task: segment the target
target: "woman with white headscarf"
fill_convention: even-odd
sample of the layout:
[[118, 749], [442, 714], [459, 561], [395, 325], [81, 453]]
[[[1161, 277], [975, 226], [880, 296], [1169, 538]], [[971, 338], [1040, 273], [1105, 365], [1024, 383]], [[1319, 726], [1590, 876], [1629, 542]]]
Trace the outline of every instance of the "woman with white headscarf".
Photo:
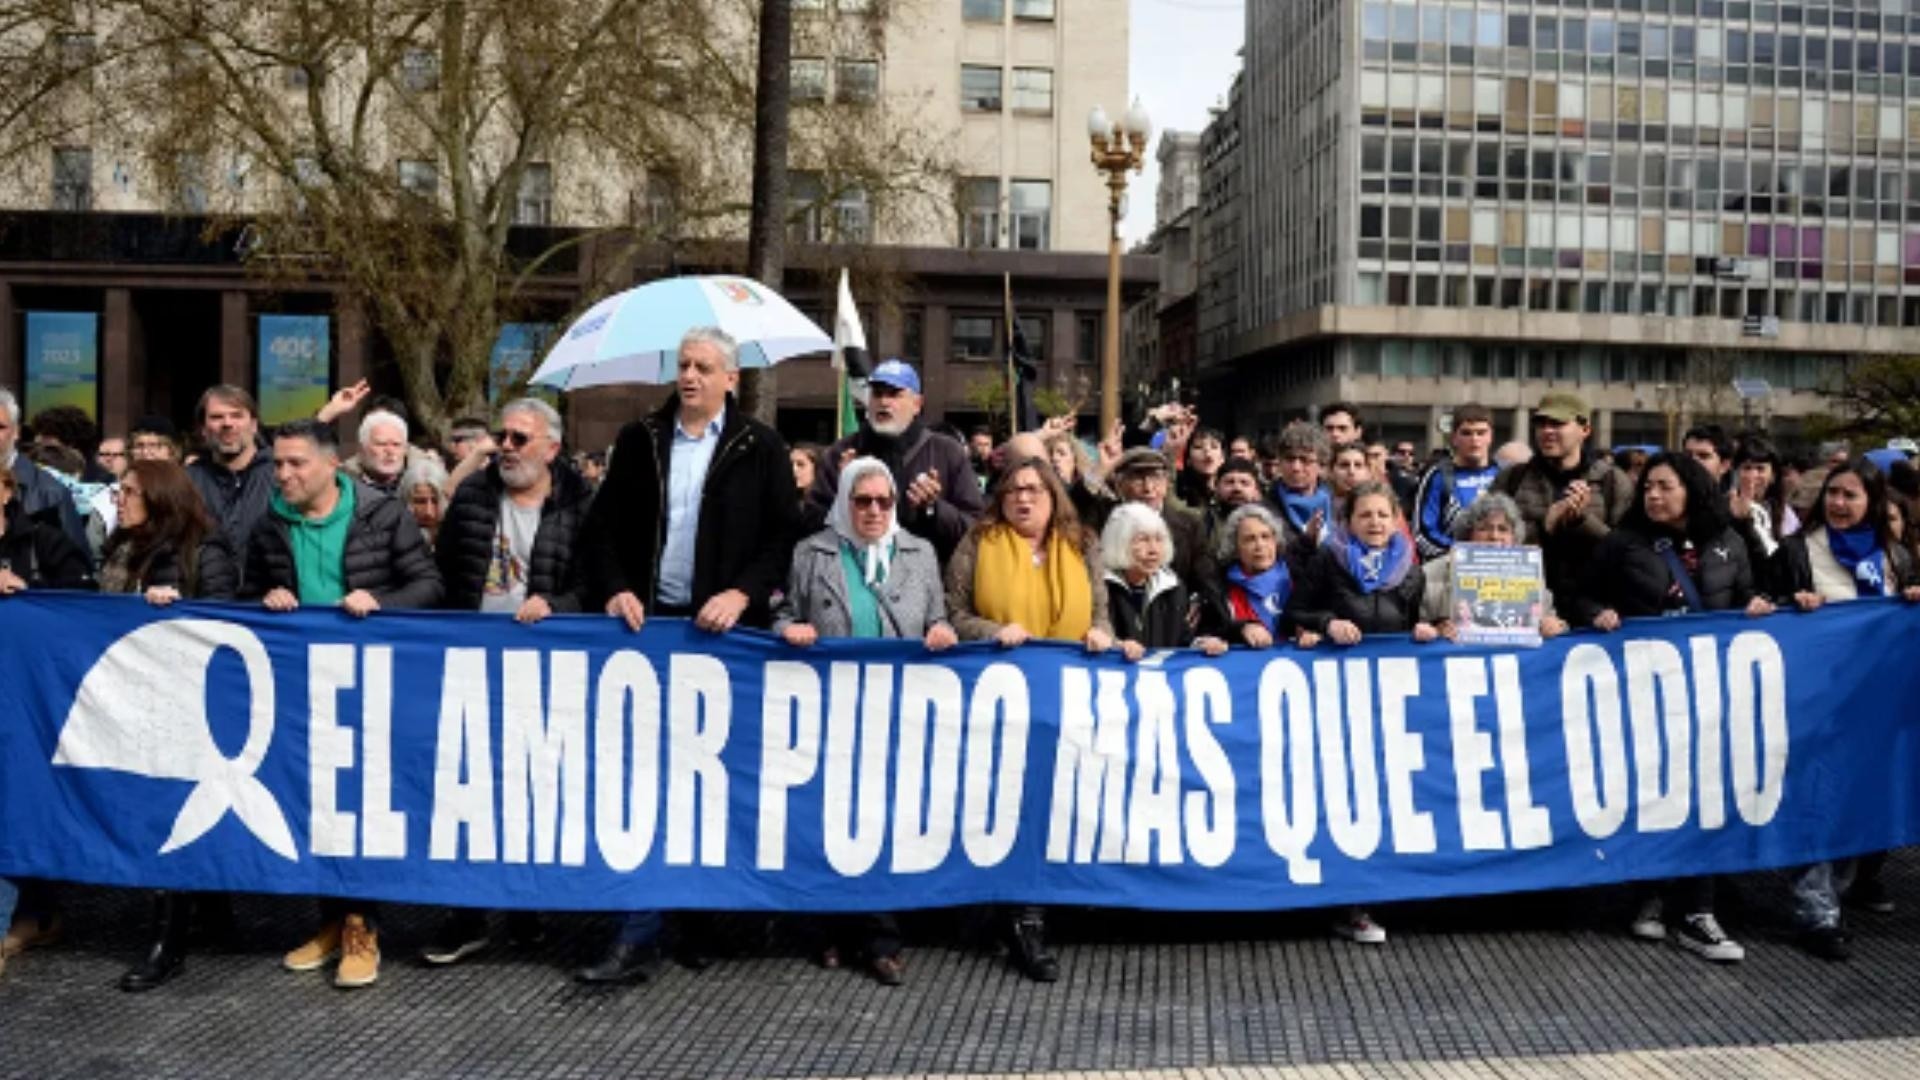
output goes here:
[[[944, 590], [933, 544], [899, 527], [894, 510], [897, 495], [889, 468], [876, 458], [862, 457], [848, 464], [839, 474], [837, 494], [825, 528], [801, 541], [795, 549], [786, 593], [775, 611], [773, 630], [792, 646], [807, 647], [824, 637], [920, 639], [931, 650], [947, 649], [958, 641], [947, 619]], [[904, 972], [899, 928], [891, 915], [884, 913], [823, 919], [823, 942], [817, 955], [824, 966], [841, 967], [843, 942], [878, 982], [899, 986]]]

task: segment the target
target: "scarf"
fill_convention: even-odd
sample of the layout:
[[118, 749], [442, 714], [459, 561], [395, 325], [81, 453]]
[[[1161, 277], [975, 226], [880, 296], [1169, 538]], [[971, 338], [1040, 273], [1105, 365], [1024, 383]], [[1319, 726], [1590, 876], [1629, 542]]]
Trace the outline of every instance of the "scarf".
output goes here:
[[1403, 531], [1392, 532], [1385, 547], [1376, 550], [1343, 530], [1339, 536], [1342, 564], [1363, 594], [1370, 594], [1399, 585], [1405, 578], [1413, 563], [1411, 545]]
[[1053, 529], [1048, 532], [1043, 563], [1036, 566], [1030, 542], [1006, 524], [992, 526], [980, 534], [973, 580], [974, 608], [980, 616], [1000, 624], [1019, 624], [1037, 638], [1078, 642], [1092, 626], [1093, 598], [1087, 565], [1079, 549]]
[[1887, 596], [1887, 556], [1880, 544], [1877, 530], [1868, 522], [1842, 531], [1829, 526], [1826, 531], [1829, 547], [1835, 560], [1853, 579], [1859, 598]]
[[1295, 493], [1281, 483], [1274, 486], [1274, 494], [1295, 529], [1304, 531], [1316, 512], [1322, 515], [1323, 525], [1333, 519], [1333, 507], [1331, 489], [1325, 484], [1320, 484], [1310, 493], [1303, 495]]
[[1271, 633], [1276, 632], [1276, 626], [1290, 596], [1292, 584], [1288, 567], [1284, 559], [1279, 559], [1271, 568], [1249, 576], [1237, 562], [1229, 566], [1225, 576], [1230, 586], [1228, 596], [1233, 616], [1238, 620], [1256, 619]]
[[836, 497], [827, 522], [844, 544], [852, 550], [861, 567], [862, 583], [870, 588], [887, 580], [899, 528], [897, 512], [890, 512], [887, 529], [878, 539], [870, 542], [857, 534], [853, 521], [852, 494], [857, 483], [866, 476], [878, 474], [887, 478], [890, 493], [895, 499], [899, 497], [891, 472], [885, 463], [873, 457], [862, 457], [854, 460], [840, 471]]

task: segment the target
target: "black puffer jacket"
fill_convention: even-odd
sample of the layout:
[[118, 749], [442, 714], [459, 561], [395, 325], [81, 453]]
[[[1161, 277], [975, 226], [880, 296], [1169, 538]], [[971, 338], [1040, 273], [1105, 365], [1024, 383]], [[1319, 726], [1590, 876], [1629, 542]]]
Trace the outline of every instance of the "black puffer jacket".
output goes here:
[[[384, 496], [356, 480], [356, 505], [349, 525], [343, 557], [345, 591], [366, 590], [386, 609], [434, 608], [442, 595], [442, 583], [434, 560], [408, 507], [401, 500]], [[249, 543], [241, 596], [258, 597], [278, 587], [299, 594], [288, 524], [270, 510], [256, 526]]]
[[[1669, 600], [1674, 577], [1655, 543], [1659, 539], [1684, 544], [1678, 537], [1655, 536], [1625, 523], [1603, 538], [1581, 575], [1578, 588], [1566, 606], [1566, 616], [1574, 625], [1587, 626], [1603, 610], [1614, 610], [1622, 619], [1665, 615], [1674, 609]], [[1743, 609], [1756, 593], [1754, 575], [1745, 544], [1735, 532], [1729, 529], [1701, 547], [1698, 571], [1694, 576], [1703, 611]]]
[[1187, 621], [1191, 593], [1175, 574], [1164, 568], [1148, 580], [1143, 594], [1138, 594], [1117, 574], [1109, 572], [1105, 580], [1109, 601], [1109, 614], [1116, 640], [1137, 642], [1149, 648], [1180, 648], [1191, 644], [1194, 635]]
[[64, 531], [59, 506], [50, 506], [29, 514], [17, 497], [4, 505], [6, 532], [0, 535], [0, 565], [25, 581], [29, 589], [91, 590], [93, 586], [87, 559]]
[[1338, 543], [1329, 543], [1318, 548], [1307, 561], [1287, 606], [1287, 615], [1299, 628], [1323, 635], [1333, 620], [1350, 620], [1365, 634], [1397, 634], [1410, 632], [1416, 623], [1424, 590], [1424, 577], [1420, 566], [1411, 566], [1399, 585], [1364, 594], [1344, 564]]
[[[750, 416], [729, 396], [720, 440], [706, 474], [697, 526], [691, 604], [696, 609], [718, 593], [739, 588], [749, 599], [741, 624], [765, 629], [771, 622], [771, 595], [785, 585], [795, 542], [799, 509], [787, 445], [775, 431]], [[655, 605], [660, 559], [664, 548], [672, 438], [677, 421], [678, 397], [669, 397], [662, 407], [642, 420], [626, 425], [618, 436], [605, 480], [592, 503], [578, 545], [584, 605], [599, 611], [612, 596], [631, 590], [650, 612]]]
[[[436, 557], [445, 589], [444, 608], [469, 612], [480, 608], [494, 549], [505, 485], [497, 462], [464, 480], [448, 504], [439, 530]], [[550, 468], [551, 488], [543, 505], [528, 568], [527, 595], [543, 597], [554, 612], [579, 612], [575, 551], [577, 535], [594, 494], [585, 481], [559, 457]]]
[[239, 562], [224, 537], [217, 532], [203, 540], [196, 553], [190, 581], [188, 572], [170, 543], [160, 545], [148, 558], [144, 573], [137, 584], [140, 589], [163, 587], [175, 588], [184, 598], [229, 601], [238, 597], [240, 582]]

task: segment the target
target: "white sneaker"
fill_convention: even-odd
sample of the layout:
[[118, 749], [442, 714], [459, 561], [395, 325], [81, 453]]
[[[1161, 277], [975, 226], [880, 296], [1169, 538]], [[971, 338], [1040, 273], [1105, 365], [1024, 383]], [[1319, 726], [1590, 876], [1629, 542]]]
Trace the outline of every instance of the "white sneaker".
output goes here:
[[1687, 916], [1674, 928], [1674, 940], [1677, 945], [1710, 961], [1722, 963], [1736, 963], [1744, 959], [1744, 948], [1725, 934], [1712, 913], [1695, 913]]
[[1654, 897], [1644, 901], [1629, 927], [1634, 936], [1643, 940], [1654, 941], [1666, 940], [1667, 929], [1663, 919], [1663, 903], [1661, 898]]
[[1383, 944], [1388, 939], [1385, 929], [1373, 921], [1366, 911], [1357, 908], [1349, 911], [1346, 919], [1336, 924], [1334, 928], [1336, 935], [1358, 944]]

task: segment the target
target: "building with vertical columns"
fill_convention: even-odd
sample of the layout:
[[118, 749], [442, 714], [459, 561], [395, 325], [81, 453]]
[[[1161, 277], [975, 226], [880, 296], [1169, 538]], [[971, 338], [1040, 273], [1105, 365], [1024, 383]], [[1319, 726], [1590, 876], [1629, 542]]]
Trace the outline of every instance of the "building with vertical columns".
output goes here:
[[[898, 221], [876, 213], [860, 192], [837, 193], [823, 207], [818, 173], [796, 160], [786, 292], [829, 327], [834, 268], [852, 263], [874, 350], [925, 365], [931, 418], [976, 419], [966, 390], [996, 367], [1004, 337], [1003, 282], [1011, 280], [1017, 317], [1050, 385], [1071, 397], [1097, 375], [1106, 284], [1107, 198], [1102, 176], [1089, 164], [1085, 117], [1094, 104], [1121, 111], [1128, 101], [1128, 9], [1124, 0], [938, 0], [899, 6], [878, 37], [828, 32], [832, 23], [877, 10], [870, 0], [795, 0], [794, 112], [884, 103], [908, 111], [951, 151], [958, 182], [950, 212]], [[186, 425], [199, 390], [218, 380], [259, 388], [262, 315], [306, 315], [327, 320], [327, 379], [335, 387], [366, 375], [383, 391], [398, 391], [389, 348], [364, 313], [341, 304], [323, 274], [296, 285], [244, 266], [240, 235], [203, 236], [205, 191], [186, 199], [125, 146], [89, 146], [81, 128], [25, 178], [0, 187], [0, 384], [21, 391], [28, 411], [37, 409], [25, 312], [95, 315], [99, 420], [109, 433], [152, 411]], [[608, 225], [607, 205], [653, 214], [657, 198], [651, 178], [590, 176], [599, 166], [558, 156], [535, 171], [536, 190], [523, 190], [514, 243], [534, 251], [553, 238]], [[823, 358], [782, 366], [782, 424], [793, 437], [824, 438], [831, 421], [836, 388]], [[520, 319], [551, 323], [584, 306], [592, 254], [568, 253], [532, 282]], [[624, 278], [635, 283], [671, 273], [738, 270], [739, 246], [721, 240], [638, 257]], [[578, 441], [591, 445], [658, 394], [609, 391], [576, 394]], [[1155, 275], [1150, 260], [1129, 257], [1122, 270], [1124, 296], [1137, 297]], [[91, 33], [63, 33], [61, 47], [91, 52]], [[430, 163], [396, 160], [395, 168], [420, 174]], [[864, 282], [861, 267], [888, 280]]]
[[1920, 145], [1920, 9], [1907, 0], [1767, 2], [1632, 0], [1485, 3], [1369, 0], [1250, 0], [1239, 126], [1242, 136], [1241, 288], [1235, 291], [1230, 348], [1205, 352], [1208, 396], [1243, 429], [1268, 427], [1334, 398], [1371, 403], [1375, 430], [1433, 445], [1450, 406], [1473, 399], [1509, 412], [1508, 435], [1524, 435], [1528, 406], [1549, 388], [1573, 389], [1591, 402], [1601, 443], [1659, 443], [1694, 418], [1745, 419], [1731, 381], [1764, 379], [1772, 393], [1745, 407], [1788, 438], [1857, 357], [1920, 352]]

